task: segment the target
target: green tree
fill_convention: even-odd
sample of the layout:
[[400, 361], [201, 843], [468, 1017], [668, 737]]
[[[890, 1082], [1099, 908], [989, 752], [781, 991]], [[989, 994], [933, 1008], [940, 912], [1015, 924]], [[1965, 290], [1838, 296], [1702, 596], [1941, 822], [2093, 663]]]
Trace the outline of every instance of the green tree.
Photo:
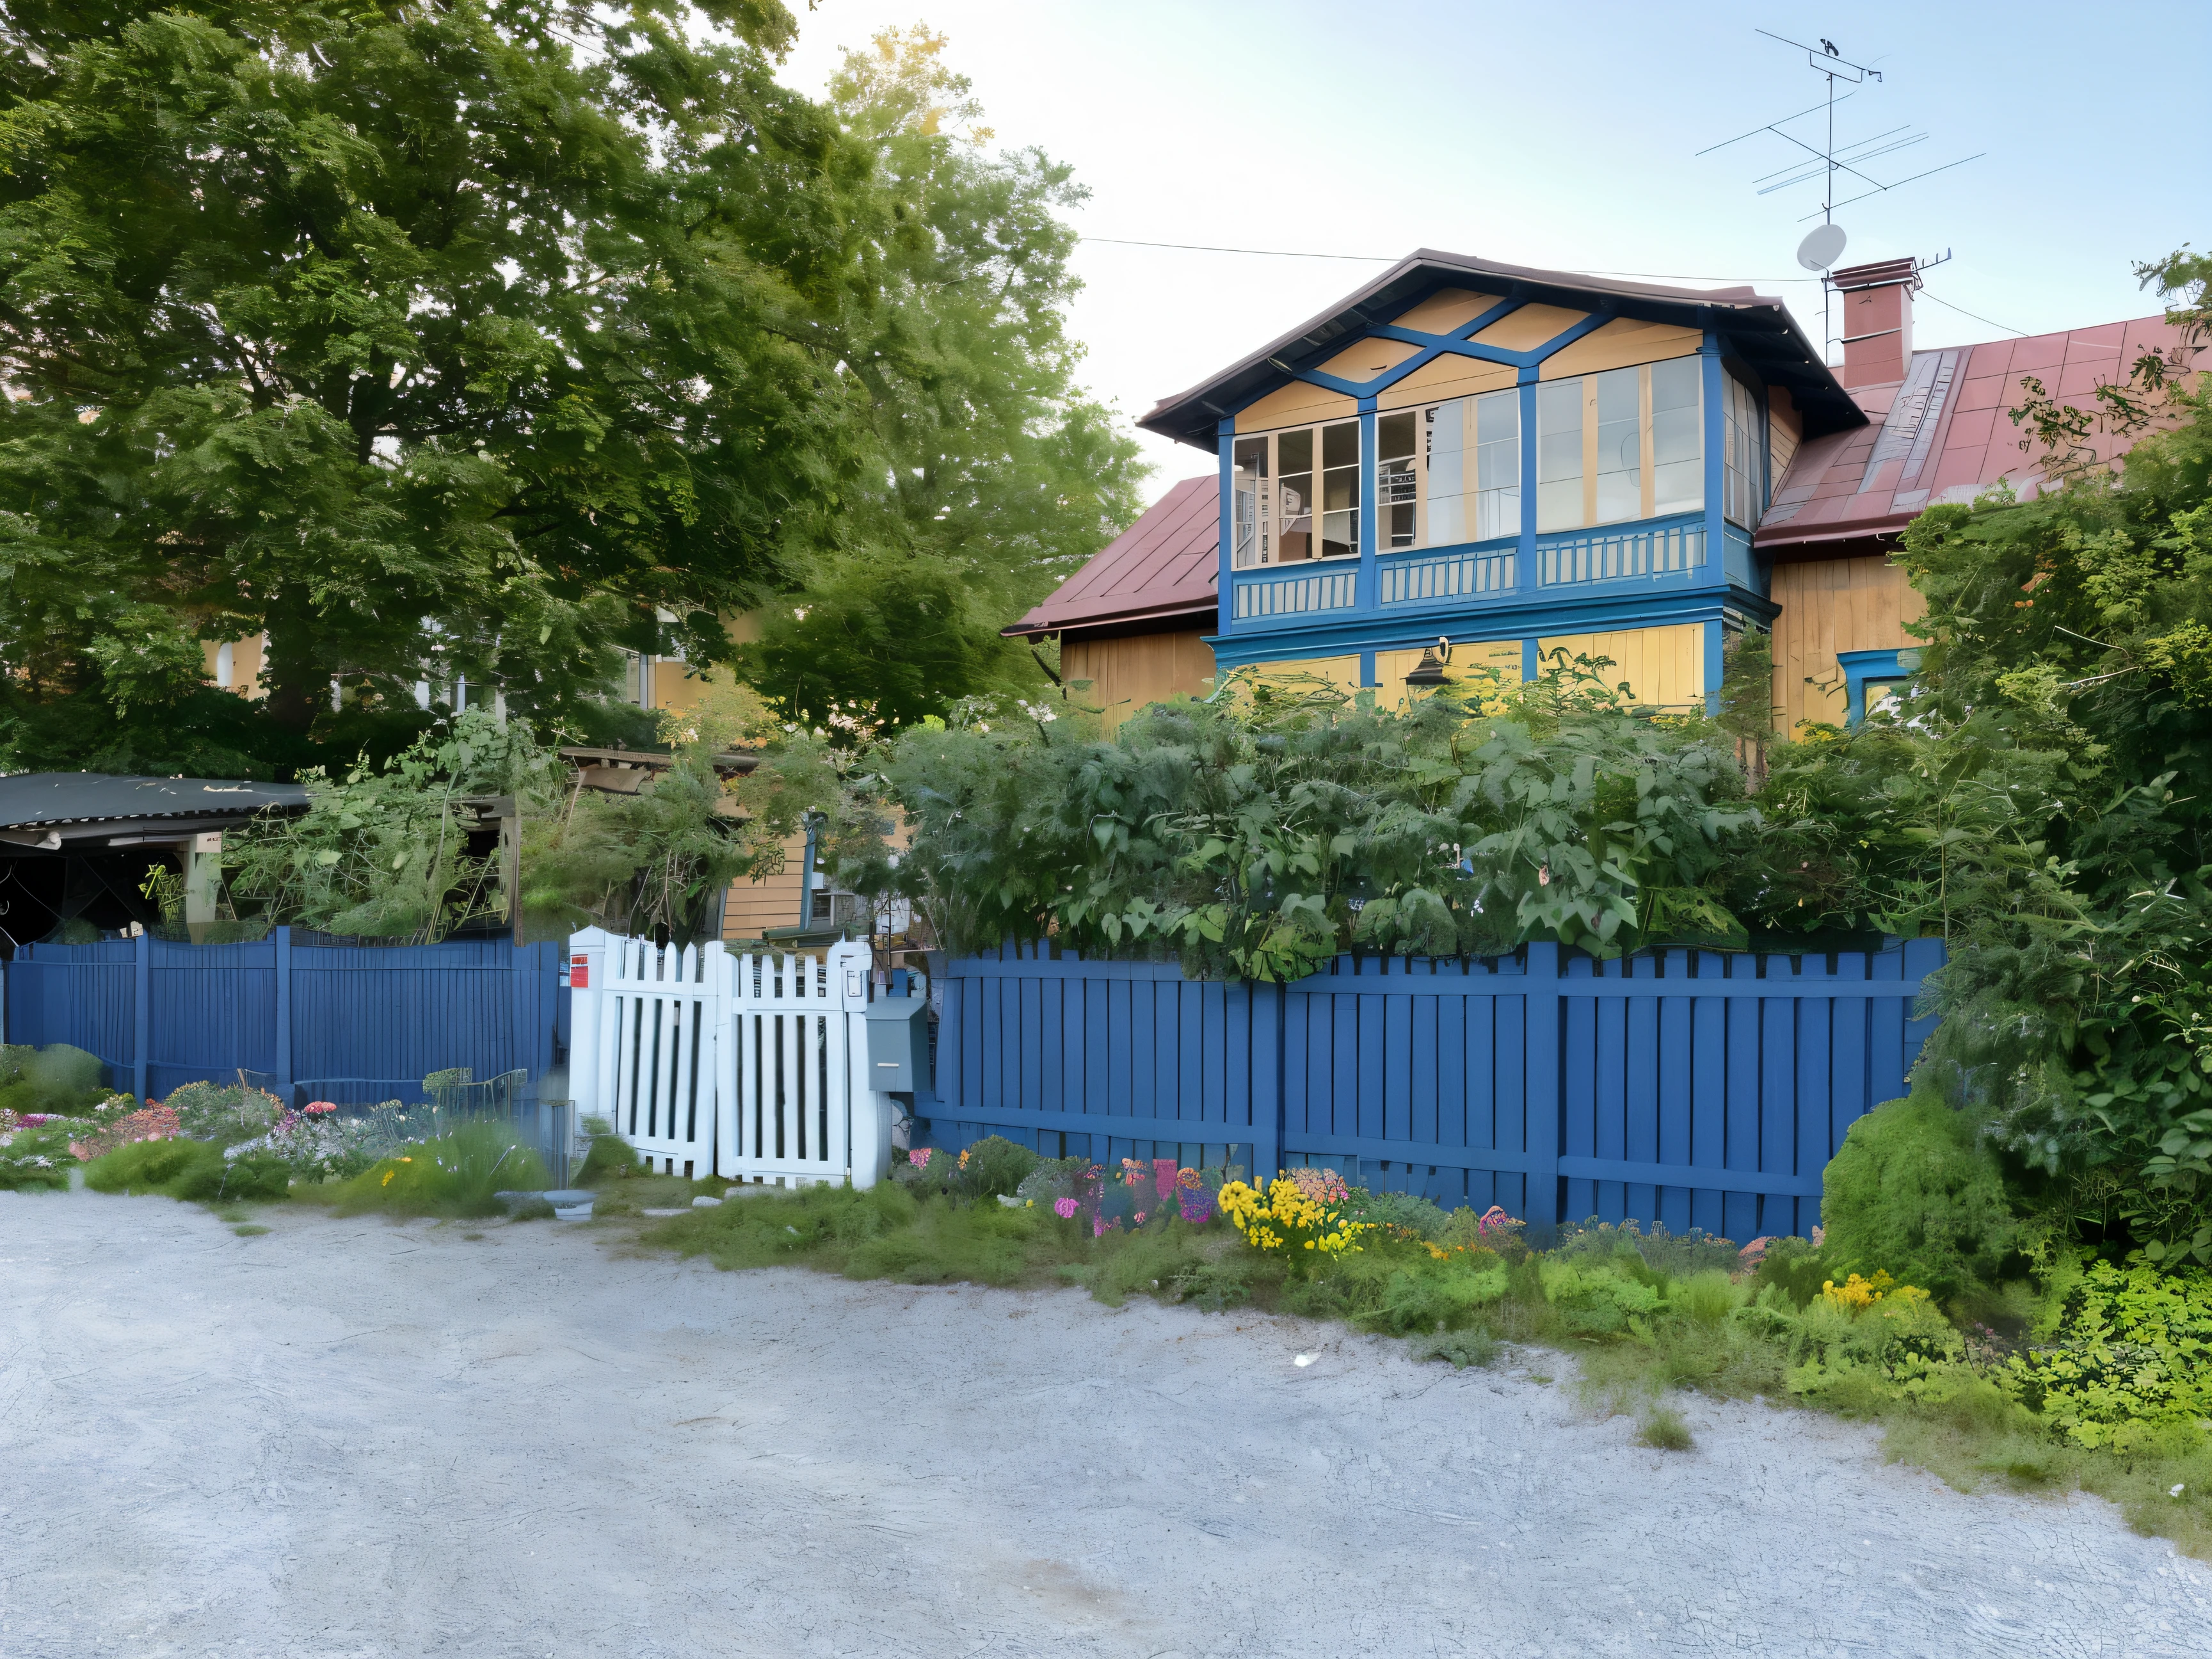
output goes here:
[[862, 459], [866, 402], [838, 345], [854, 319], [887, 306], [892, 203], [872, 185], [875, 159], [827, 109], [775, 83], [771, 62], [794, 29], [777, 0], [641, 0], [613, 10], [550, 1], [222, 0], [191, 9], [26, 1], [0, 16], [0, 631], [20, 750], [60, 699], [97, 698], [147, 755], [198, 694], [198, 641], [268, 632], [270, 749], [294, 764], [340, 676], [355, 698], [405, 708], [413, 681], [462, 676], [549, 720], [610, 678], [617, 644], [678, 646], [702, 664], [728, 653], [721, 618], [786, 586]]
[[903, 725], [970, 696], [1042, 688], [1046, 679], [1030, 652], [999, 632], [1133, 520], [1144, 467], [1133, 442], [1077, 383], [1082, 349], [1066, 332], [1066, 307], [1080, 286], [1067, 264], [1077, 237], [1058, 215], [1087, 198], [1067, 168], [1032, 149], [992, 155], [969, 83], [944, 63], [945, 39], [919, 27], [879, 33], [867, 50], [848, 52], [829, 100], [854, 142], [870, 152], [888, 202], [888, 228], [880, 244], [881, 300], [850, 314], [839, 337], [841, 358], [866, 399], [872, 464], [841, 496], [835, 545], [812, 565], [804, 590], [763, 613], [762, 639], [744, 655], [746, 677], [791, 718], [819, 723], [832, 702], [872, 705], [884, 719]]

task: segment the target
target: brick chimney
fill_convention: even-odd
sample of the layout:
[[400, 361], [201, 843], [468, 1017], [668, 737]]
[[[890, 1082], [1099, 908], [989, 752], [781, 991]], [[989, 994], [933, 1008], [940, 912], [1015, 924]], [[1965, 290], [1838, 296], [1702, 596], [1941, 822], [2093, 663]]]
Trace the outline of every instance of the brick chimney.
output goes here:
[[1846, 389], [1900, 381], [1905, 378], [1912, 352], [1911, 296], [1921, 286], [1915, 260], [1905, 258], [1834, 270], [1829, 279], [1841, 297], [1844, 362], [1839, 378]]

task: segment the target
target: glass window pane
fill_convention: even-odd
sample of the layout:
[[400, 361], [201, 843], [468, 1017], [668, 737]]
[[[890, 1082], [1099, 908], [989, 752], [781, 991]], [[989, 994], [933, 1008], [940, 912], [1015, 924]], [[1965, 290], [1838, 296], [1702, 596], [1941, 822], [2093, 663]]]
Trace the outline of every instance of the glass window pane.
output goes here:
[[1234, 521], [1233, 564], [1237, 568], [1247, 568], [1270, 562], [1267, 521], [1265, 514], [1267, 441], [1264, 437], [1237, 439], [1233, 450]]
[[1540, 385], [1537, 393], [1538, 434], [1538, 531], [1542, 532], [1581, 527], [1583, 519], [1582, 494], [1583, 386], [1581, 377]]
[[1425, 410], [1426, 440], [1425, 459], [1427, 526], [1424, 545], [1432, 546], [1451, 545], [1469, 539], [1466, 521], [1466, 447], [1465, 420], [1468, 406], [1463, 400], [1452, 400]]
[[1701, 360], [1692, 356], [1651, 365], [1654, 514], [1703, 510], [1704, 503], [1702, 436], [1700, 399]]
[[1323, 466], [1357, 465], [1359, 459], [1359, 429], [1358, 421], [1335, 422], [1322, 428]]
[[1419, 488], [1417, 437], [1420, 422], [1415, 411], [1407, 410], [1380, 416], [1377, 421], [1376, 498], [1381, 518], [1378, 526], [1379, 548], [1411, 548], [1417, 545]]
[[1517, 535], [1520, 531], [1520, 398], [1516, 390], [1488, 394], [1474, 401], [1477, 422], [1477, 504], [1474, 538], [1481, 539]]
[[1595, 522], [1604, 524], [1641, 516], [1641, 433], [1638, 412], [1640, 374], [1635, 368], [1603, 372], [1595, 376], [1598, 437]]

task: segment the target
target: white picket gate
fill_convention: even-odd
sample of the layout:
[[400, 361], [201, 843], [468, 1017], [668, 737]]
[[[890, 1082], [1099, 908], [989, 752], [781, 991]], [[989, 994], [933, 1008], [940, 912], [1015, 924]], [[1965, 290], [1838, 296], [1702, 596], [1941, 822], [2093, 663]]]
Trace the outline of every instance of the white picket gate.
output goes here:
[[896, 1103], [867, 1087], [865, 1018], [871, 952], [866, 944], [839, 944], [823, 956], [730, 954], [718, 941], [677, 951], [590, 929], [571, 938], [572, 1033], [571, 1087], [578, 1115], [603, 1115], [660, 1171], [782, 1185], [830, 1182], [871, 1187], [887, 1170]]

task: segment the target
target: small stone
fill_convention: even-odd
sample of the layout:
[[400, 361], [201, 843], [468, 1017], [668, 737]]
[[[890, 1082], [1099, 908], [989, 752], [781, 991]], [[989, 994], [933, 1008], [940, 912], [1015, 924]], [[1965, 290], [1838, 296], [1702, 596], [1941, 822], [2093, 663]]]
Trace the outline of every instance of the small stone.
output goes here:
[[719, 1207], [724, 1200], [720, 1198], [707, 1195], [699, 1195], [693, 1198], [690, 1202], [694, 1209]]

